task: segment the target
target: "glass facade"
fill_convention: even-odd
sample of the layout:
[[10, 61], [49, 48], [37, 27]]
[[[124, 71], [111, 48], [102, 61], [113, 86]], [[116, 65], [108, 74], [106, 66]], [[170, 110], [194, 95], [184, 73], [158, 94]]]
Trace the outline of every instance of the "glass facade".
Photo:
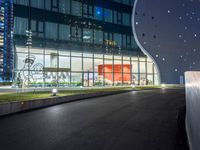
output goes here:
[[16, 50], [16, 55], [17, 61], [15, 70], [16, 80], [21, 80], [21, 84], [26, 84], [29, 80], [29, 86], [47, 86], [47, 87], [56, 85], [59, 86], [100, 86], [107, 85], [111, 86], [116, 85], [127, 85], [129, 84], [144, 85], [148, 84], [149, 85], [157, 84], [157, 80], [155, 76], [157, 75], [156, 69], [152, 61], [144, 57], [122, 55], [102, 54], [91, 52], [92, 53], [76, 51], [72, 48], [65, 49], [31, 48], [29, 55], [27, 48], [18, 46]]
[[[139, 85], [149, 85], [158, 84], [158, 77], [156, 69], [152, 61], [143, 54], [137, 46], [133, 37], [131, 26], [132, 1], [116, 1], [104, 2], [96, 0], [92, 1], [70, 0], [30, 0], [29, 2], [22, 0], [14, 0], [14, 10], [15, 14], [14, 21], [14, 42], [15, 46], [14, 71], [14, 83], [19, 87], [47, 87], [58, 86], [62, 87], [75, 86], [110, 86], [134, 84]], [[113, 7], [118, 5], [122, 7]]]

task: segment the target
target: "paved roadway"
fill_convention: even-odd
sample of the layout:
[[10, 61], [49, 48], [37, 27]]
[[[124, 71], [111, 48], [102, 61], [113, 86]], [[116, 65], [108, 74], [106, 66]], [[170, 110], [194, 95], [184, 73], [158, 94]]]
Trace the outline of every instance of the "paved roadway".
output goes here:
[[178, 138], [177, 134], [178, 132], [177, 115], [179, 110], [185, 106], [184, 93], [184, 89], [178, 89], [174, 90], [155, 90], [132, 92], [90, 99], [68, 103], [50, 107], [0, 118], [0, 150], [178, 150], [177, 145]]

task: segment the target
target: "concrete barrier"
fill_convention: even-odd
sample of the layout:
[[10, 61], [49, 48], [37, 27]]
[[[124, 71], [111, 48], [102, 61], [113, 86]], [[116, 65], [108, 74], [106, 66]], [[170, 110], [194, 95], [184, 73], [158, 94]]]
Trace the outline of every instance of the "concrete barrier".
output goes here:
[[200, 72], [187, 72], [185, 73], [186, 91], [186, 127], [190, 148], [192, 150], [200, 150]]
[[129, 91], [113, 91], [111, 92], [100, 92], [96, 93], [82, 94], [68, 96], [58, 97], [54, 97], [45, 99], [41, 99], [26, 101], [16, 102], [4, 103], [0, 104], [0, 116], [2, 116], [19, 112], [36, 109], [50, 106], [58, 104], [60, 104], [73, 101], [79, 100], [96, 97], [103, 96], [111, 95], [116, 94], [127, 92]]

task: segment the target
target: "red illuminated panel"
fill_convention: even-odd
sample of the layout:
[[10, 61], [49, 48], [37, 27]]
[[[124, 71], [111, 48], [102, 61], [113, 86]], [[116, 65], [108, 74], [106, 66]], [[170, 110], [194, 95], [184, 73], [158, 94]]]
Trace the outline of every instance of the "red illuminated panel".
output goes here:
[[[124, 73], [123, 77], [123, 81], [129, 81], [131, 80], [130, 73], [131, 69], [131, 65], [129, 64], [125, 64], [123, 65], [119, 64], [115, 64], [113, 67], [114, 67], [114, 71], [113, 69], [114, 75], [114, 80], [117, 81], [122, 81], [122, 69]], [[103, 66], [104, 65], [99, 65], [98, 68], [98, 74], [102, 76], [107, 80], [108, 80], [112, 81], [112, 64], [106, 64]], [[103, 75], [103, 69], [105, 73]], [[125, 74], [126, 73], [128, 74]]]

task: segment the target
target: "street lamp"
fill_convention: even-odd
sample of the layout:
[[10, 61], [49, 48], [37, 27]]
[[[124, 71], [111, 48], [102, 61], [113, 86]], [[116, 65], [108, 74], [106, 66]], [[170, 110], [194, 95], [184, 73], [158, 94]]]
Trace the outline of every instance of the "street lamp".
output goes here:
[[133, 88], [137, 87], [133, 84], [130, 86]]
[[57, 96], [58, 90], [56, 89], [52, 89], [52, 96]]
[[161, 87], [164, 88], [167, 86], [165, 84], [161, 84]]

